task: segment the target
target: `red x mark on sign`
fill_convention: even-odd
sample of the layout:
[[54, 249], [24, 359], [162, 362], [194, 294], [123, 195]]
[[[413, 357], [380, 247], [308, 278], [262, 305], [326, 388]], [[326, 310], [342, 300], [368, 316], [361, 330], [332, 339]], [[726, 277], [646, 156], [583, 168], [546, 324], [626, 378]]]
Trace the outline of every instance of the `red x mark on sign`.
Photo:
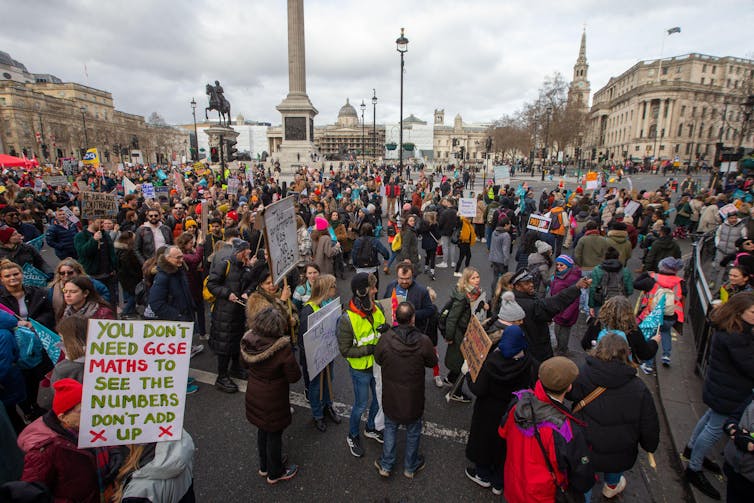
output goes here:
[[159, 437], [161, 437], [165, 435], [172, 437], [173, 435], [171, 431], [172, 425], [171, 426], [165, 427], [159, 426], [160, 432], [158, 436]]
[[97, 432], [93, 430], [90, 430], [90, 433], [92, 436], [91, 442], [93, 443], [99, 440], [103, 441], [107, 441], [107, 439], [104, 435], [105, 430], [104, 429]]

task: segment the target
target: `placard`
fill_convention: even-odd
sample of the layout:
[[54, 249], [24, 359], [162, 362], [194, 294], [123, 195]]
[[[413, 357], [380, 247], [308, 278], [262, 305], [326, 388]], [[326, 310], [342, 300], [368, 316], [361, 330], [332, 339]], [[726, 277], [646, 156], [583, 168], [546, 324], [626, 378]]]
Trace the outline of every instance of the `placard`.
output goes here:
[[312, 327], [317, 324], [326, 316], [332, 311], [340, 311], [341, 302], [340, 297], [338, 297], [329, 303], [325, 306], [308, 316], [308, 326]]
[[493, 168], [495, 183], [503, 185], [510, 184], [510, 166], [494, 166]]
[[482, 326], [480, 321], [476, 317], [472, 316], [469, 323], [463, 340], [460, 346], [460, 350], [467, 364], [472, 381], [475, 382], [491, 347], [492, 343]]
[[75, 225], [79, 223], [80, 221], [79, 219], [73, 212], [69, 207], [65, 206], [60, 208], [63, 210], [66, 216], [66, 218], [70, 223]]
[[193, 326], [192, 322], [117, 320], [94, 320], [89, 320], [83, 384], [83, 393], [78, 443], [79, 448], [171, 441], [181, 439]]
[[68, 184], [68, 177], [61, 175], [52, 175], [50, 176], [44, 176], [43, 178], [44, 182], [49, 186], [62, 187]]
[[631, 201], [625, 206], [624, 211], [624, 215], [633, 217], [633, 216], [640, 206], [640, 203], [636, 201]]
[[587, 172], [585, 176], [585, 184], [587, 190], [596, 190], [600, 188], [600, 183], [598, 177], [598, 172]]
[[78, 170], [79, 165], [77, 159], [68, 158], [66, 159], [62, 159], [62, 167], [63, 173], [67, 176], [71, 176], [79, 172], [79, 168]]
[[106, 218], [116, 217], [118, 213], [118, 209], [117, 196], [114, 194], [88, 191], [80, 193], [82, 204], [81, 211], [82, 217], [87, 219]]
[[[309, 329], [303, 336], [309, 378], [313, 380], [331, 362], [340, 354], [337, 336], [338, 321], [341, 314], [341, 308], [340, 299], [337, 299], [308, 317], [310, 322], [312, 316], [326, 310], [325, 316], [317, 317], [318, 321], [315, 325], [309, 325]], [[327, 309], [330, 305], [334, 308]]]
[[476, 215], [476, 200], [473, 198], [459, 198], [459, 210], [458, 212], [459, 216], [470, 218], [474, 218]]
[[230, 195], [236, 196], [238, 193], [239, 188], [240, 184], [239, 180], [236, 178], [231, 178], [227, 180], [227, 194]]
[[265, 241], [267, 247], [273, 282], [277, 283], [296, 266], [300, 259], [297, 241], [297, 234], [294, 201], [293, 197], [286, 197], [266, 207], [263, 214]]
[[123, 177], [123, 183], [124, 193], [126, 194], [130, 194], [135, 192], [137, 187], [136, 186], [129, 178], [125, 177]]
[[23, 284], [25, 285], [37, 287], [46, 287], [48, 282], [48, 275], [38, 269], [28, 262], [24, 264], [22, 269], [23, 275]]
[[543, 215], [535, 214], [531, 214], [527, 223], [527, 229], [535, 230], [542, 232], [549, 232], [551, 222], [551, 218], [547, 216]]
[[145, 199], [154, 199], [155, 197], [155, 192], [154, 187], [152, 183], [143, 183], [141, 187], [142, 187], [142, 192]]

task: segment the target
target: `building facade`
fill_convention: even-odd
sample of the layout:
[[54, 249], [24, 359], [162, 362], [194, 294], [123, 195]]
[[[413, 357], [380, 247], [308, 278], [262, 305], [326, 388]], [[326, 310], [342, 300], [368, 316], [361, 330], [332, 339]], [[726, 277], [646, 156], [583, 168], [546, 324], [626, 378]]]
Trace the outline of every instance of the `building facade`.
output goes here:
[[486, 142], [493, 124], [464, 124], [460, 114], [456, 115], [452, 126], [444, 124], [444, 109], [434, 109], [434, 124], [433, 129], [434, 137], [433, 141], [434, 159], [436, 163], [451, 164], [456, 163], [461, 160], [460, 155], [463, 151], [465, 163], [480, 164], [484, 162], [484, 154], [486, 150]]
[[629, 159], [637, 162], [648, 158], [681, 162], [711, 162], [717, 141], [730, 146], [752, 147], [752, 133], [748, 125], [751, 112], [743, 105], [754, 92], [754, 61], [732, 57], [717, 57], [693, 53], [659, 60], [641, 61], [619, 76], [611, 78], [606, 85], [595, 93], [589, 115], [585, 146], [599, 157], [615, 161]]

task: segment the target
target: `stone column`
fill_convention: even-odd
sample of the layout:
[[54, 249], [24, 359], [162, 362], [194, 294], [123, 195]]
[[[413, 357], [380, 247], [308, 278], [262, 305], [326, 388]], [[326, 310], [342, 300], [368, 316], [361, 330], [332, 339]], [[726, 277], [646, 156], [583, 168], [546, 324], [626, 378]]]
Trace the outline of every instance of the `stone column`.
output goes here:
[[288, 0], [287, 5], [288, 27], [288, 36], [289, 94], [306, 94], [305, 40], [303, 0]]

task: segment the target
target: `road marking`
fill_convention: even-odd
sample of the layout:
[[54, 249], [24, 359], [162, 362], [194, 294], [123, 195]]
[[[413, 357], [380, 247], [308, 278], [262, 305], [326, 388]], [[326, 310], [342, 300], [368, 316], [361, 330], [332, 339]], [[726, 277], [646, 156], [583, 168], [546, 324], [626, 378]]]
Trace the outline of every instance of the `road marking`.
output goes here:
[[[441, 425], [430, 421], [423, 421], [423, 435], [443, 440], [447, 440], [466, 445], [469, 433], [467, 430], [447, 427]], [[189, 371], [189, 375], [199, 382], [213, 386], [218, 374], [197, 369], [191, 368]], [[290, 401], [291, 405], [303, 408], [310, 409], [310, 406], [302, 393], [290, 391]], [[339, 416], [349, 419], [352, 407], [346, 404], [338, 402], [333, 402], [333, 408]], [[233, 379], [238, 386], [240, 391], [245, 393], [247, 386], [247, 382], [239, 379]]]

